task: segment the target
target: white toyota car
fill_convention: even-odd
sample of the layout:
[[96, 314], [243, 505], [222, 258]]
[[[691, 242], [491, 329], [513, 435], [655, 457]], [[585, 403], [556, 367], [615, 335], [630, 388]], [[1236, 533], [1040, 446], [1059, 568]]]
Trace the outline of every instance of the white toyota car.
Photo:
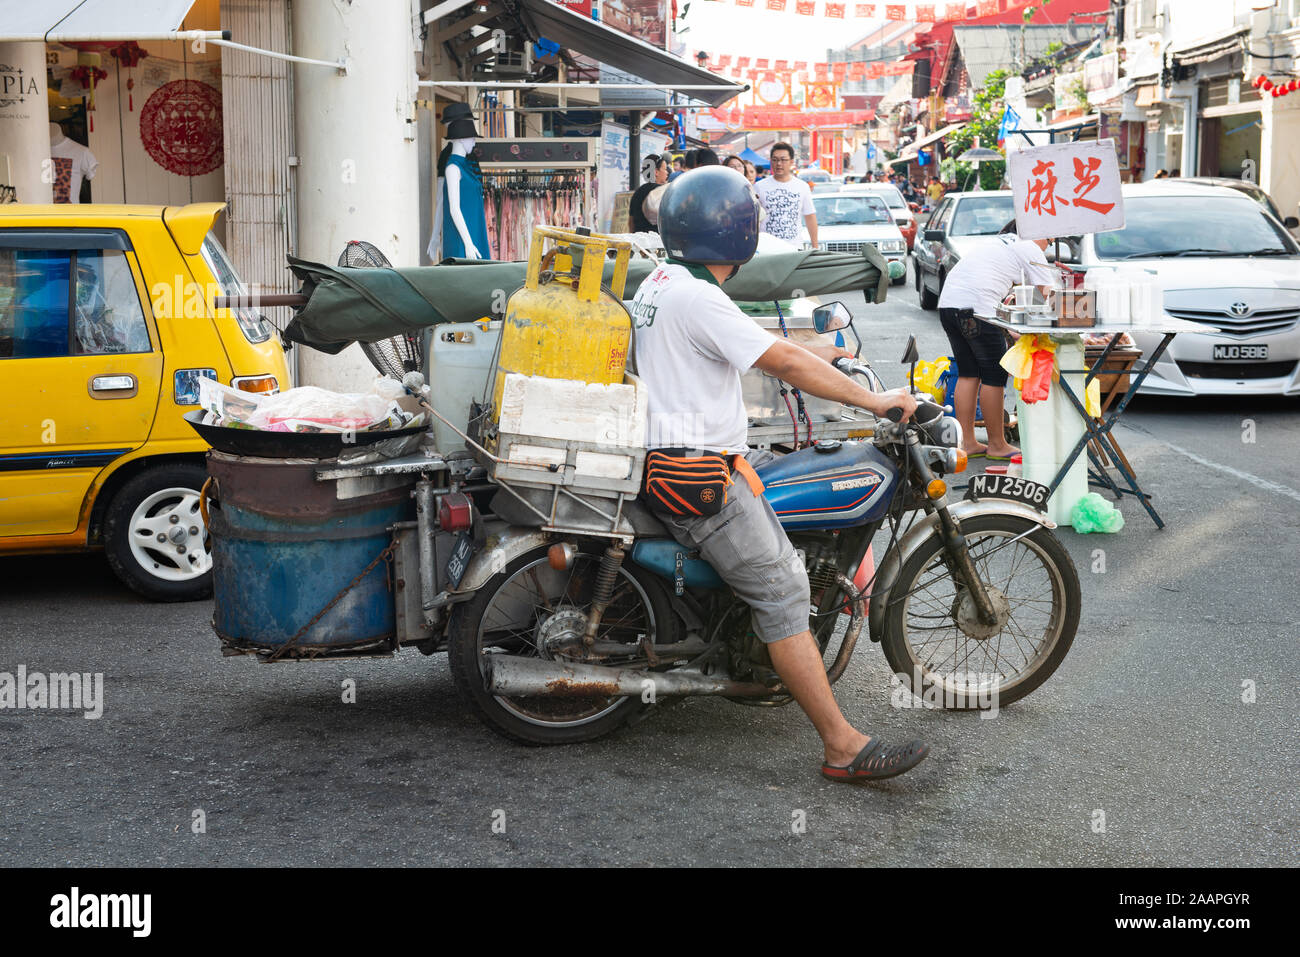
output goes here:
[[[1122, 230], [1091, 234], [1072, 240], [1084, 268], [1134, 264], [1157, 273], [1163, 287], [1165, 313], [1203, 325], [1204, 334], [1179, 333], [1143, 384], [1143, 393], [1170, 395], [1300, 395], [1300, 247], [1281, 222], [1241, 191], [1170, 180], [1123, 186], [1126, 226]], [[1136, 343], [1149, 355], [1159, 343], [1161, 335], [1134, 329]]]

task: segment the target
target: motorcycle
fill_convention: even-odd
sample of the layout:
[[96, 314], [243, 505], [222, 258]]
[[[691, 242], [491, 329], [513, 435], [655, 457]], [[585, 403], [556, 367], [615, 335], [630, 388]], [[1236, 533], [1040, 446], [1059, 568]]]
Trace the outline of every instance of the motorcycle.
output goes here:
[[[965, 499], [951, 499], [948, 478], [965, 468], [960, 427], [949, 409], [924, 400], [908, 422], [895, 408], [864, 441], [824, 441], [757, 466], [769, 500], [807, 569], [811, 592], [809, 628], [822, 653], [831, 684], [844, 674], [865, 626], [870, 641], [879, 643], [902, 691], [955, 710], [1001, 707], [1030, 694], [1060, 666], [1076, 634], [1081, 602], [1077, 570], [1044, 514], [1047, 489], [1024, 481], [972, 482]], [[511, 739], [534, 745], [573, 743], [605, 736], [666, 702], [693, 695], [716, 695], [746, 705], [779, 706], [790, 702], [764, 646], [750, 630], [750, 613], [708, 563], [672, 538], [649, 510], [634, 500], [626, 513], [636, 533], [630, 542], [550, 533], [512, 526], [469, 560], [464, 581], [473, 584], [473, 598], [454, 605], [448, 622], [447, 649], [455, 683], [489, 727]], [[813, 313], [819, 334], [852, 325], [847, 308], [836, 302]], [[884, 388], [867, 361], [839, 359], [836, 366], [878, 392]], [[877, 537], [887, 540], [878, 566], [867, 560]], [[902, 361], [915, 363], [918, 354], [912, 338]]]

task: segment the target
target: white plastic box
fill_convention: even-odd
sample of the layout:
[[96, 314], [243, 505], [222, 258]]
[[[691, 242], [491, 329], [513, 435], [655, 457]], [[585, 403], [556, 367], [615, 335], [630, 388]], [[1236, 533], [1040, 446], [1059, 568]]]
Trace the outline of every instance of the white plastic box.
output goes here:
[[620, 493], [635, 495], [640, 489], [645, 453], [648, 390], [636, 376], [627, 373], [624, 383], [607, 385], [510, 373], [506, 376], [498, 425], [497, 456], [505, 461], [493, 465], [494, 478], [530, 486], [566, 486], [576, 491], [612, 497]]

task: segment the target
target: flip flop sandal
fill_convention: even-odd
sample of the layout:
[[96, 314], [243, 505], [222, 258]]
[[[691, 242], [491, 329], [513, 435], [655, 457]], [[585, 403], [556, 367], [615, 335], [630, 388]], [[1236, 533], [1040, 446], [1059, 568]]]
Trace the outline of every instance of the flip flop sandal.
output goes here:
[[987, 456], [987, 450], [970, 453], [967, 453], [967, 459], [982, 458]]
[[847, 766], [834, 766], [824, 763], [820, 772], [828, 780], [849, 783], [857, 783], [881, 780], [902, 774], [919, 764], [928, 754], [928, 746], [916, 739], [903, 746], [887, 746], [874, 737], [863, 750]]
[[1006, 462], [1010, 462], [1015, 455], [1021, 454], [1019, 451], [1008, 456], [989, 455], [985, 456], [991, 461]]

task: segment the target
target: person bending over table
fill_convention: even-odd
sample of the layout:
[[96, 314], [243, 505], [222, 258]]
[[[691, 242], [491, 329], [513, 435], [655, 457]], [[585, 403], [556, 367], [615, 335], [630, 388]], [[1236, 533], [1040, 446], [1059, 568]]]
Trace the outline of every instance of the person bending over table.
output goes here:
[[[949, 340], [958, 371], [954, 402], [956, 416], [963, 430], [963, 445], [969, 457], [986, 456], [993, 460], [1005, 461], [1020, 451], [1007, 442], [1004, 427], [1004, 391], [1009, 374], [999, 364], [1007, 346], [1002, 331], [980, 319], [991, 318], [1012, 287], [1024, 281], [1035, 284], [1045, 296], [1056, 284], [1056, 277], [1046, 259], [1044, 251], [1052, 240], [1020, 240], [1016, 235], [1016, 223], [1014, 219], [1004, 226], [995, 241], [966, 253], [945, 280], [938, 303], [940, 322]], [[980, 445], [974, 437], [977, 398], [989, 438], [987, 445]]]

